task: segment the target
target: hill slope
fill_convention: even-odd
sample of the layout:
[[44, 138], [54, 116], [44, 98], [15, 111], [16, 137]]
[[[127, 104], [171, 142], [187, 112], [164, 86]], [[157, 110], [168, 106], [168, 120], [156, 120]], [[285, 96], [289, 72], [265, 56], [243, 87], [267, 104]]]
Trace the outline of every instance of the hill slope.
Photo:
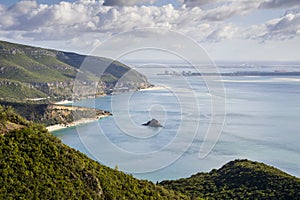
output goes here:
[[[61, 143], [61, 141], [49, 133], [42, 127], [38, 125], [30, 123], [13, 113], [11, 109], [0, 107], [1, 116], [7, 116], [1, 118], [0, 123], [0, 188], [0, 199], [100, 199], [115, 200], [124, 199], [187, 199], [187, 197], [165, 189], [150, 182], [135, 179], [131, 176], [119, 171], [108, 168], [92, 160], [83, 154]], [[6, 129], [10, 126], [10, 130]]]
[[[148, 87], [149, 84], [146, 77], [138, 72], [119, 62], [105, 58], [82, 55], [77, 54], [40, 48], [0, 41], [0, 92], [0, 99], [12, 101], [22, 101], [28, 99], [43, 98], [48, 97], [59, 100], [71, 98], [73, 90], [74, 80], [77, 74], [80, 70], [82, 63], [89, 61], [89, 67], [86, 74], [87, 78], [85, 79], [88, 83], [83, 90], [88, 93], [84, 95], [95, 95], [87, 89], [94, 85], [98, 84], [96, 91], [98, 93], [109, 93], [116, 85], [120, 78], [126, 74], [126, 77], [122, 81], [122, 87], [126, 86], [133, 90], [141, 88]], [[100, 75], [100, 81], [95, 74], [97, 69], [107, 67]], [[10, 92], [15, 90], [21, 92]]]
[[172, 181], [164, 181], [156, 185], [147, 181], [138, 180], [122, 172], [104, 166], [92, 160], [83, 154], [65, 145], [58, 139], [46, 131], [44, 127], [27, 121], [15, 113], [10, 107], [0, 107], [0, 199], [104, 199], [109, 200], [118, 199], [223, 199], [300, 199], [300, 179], [287, 174], [275, 168], [261, 163], [244, 160], [236, 160], [228, 163], [218, 170], [213, 170], [208, 173], [199, 173], [190, 177]]
[[199, 173], [188, 178], [185, 178], [173, 181], [163, 181], [158, 184], [167, 188], [181, 192], [193, 198], [225, 199], [300, 199], [300, 179], [287, 174], [275, 168], [262, 163], [245, 160], [236, 160], [228, 163], [218, 170], [213, 170], [208, 173]]

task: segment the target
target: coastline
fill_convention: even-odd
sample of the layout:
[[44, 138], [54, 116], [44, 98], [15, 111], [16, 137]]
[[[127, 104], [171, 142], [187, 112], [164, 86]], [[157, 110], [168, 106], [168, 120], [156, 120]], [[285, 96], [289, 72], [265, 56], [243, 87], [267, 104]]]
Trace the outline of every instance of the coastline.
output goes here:
[[86, 124], [97, 121], [99, 120], [107, 117], [111, 115], [102, 115], [95, 118], [84, 118], [73, 122], [68, 124], [59, 124], [48, 126], [45, 128], [50, 132], [52, 132], [68, 128], [77, 126], [78, 125]]
[[[150, 87], [142, 89], [136, 90], [139, 91], [147, 91], [162, 90], [167, 89], [167, 87], [159, 86], [152, 86], [154, 87]], [[61, 101], [55, 102], [52, 104], [56, 105], [60, 105], [64, 106], [63, 105], [73, 104], [77, 101], [67, 100], [63, 100]], [[92, 97], [83, 97], [78, 101], [91, 98], [104, 97], [108, 95], [106, 94], [100, 94], [96, 95]]]
[[[94, 122], [112, 115], [108, 115], [104, 114], [105, 115], [100, 115], [95, 118], [85, 118], [66, 124], [58, 124], [47, 126], [46, 129], [50, 132], [58, 131], [64, 129], [77, 126], [78, 125], [86, 124]], [[146, 89], [141, 89], [138, 91], [147, 91], [162, 90], [167, 88], [160, 86], [155, 86], [154, 87], [144, 88]], [[74, 102], [75, 101], [64, 100], [63, 101], [55, 102], [54, 105], [63, 106], [64, 106], [67, 104], [73, 104]], [[98, 95], [101, 96], [106, 96], [104, 95]]]
[[[101, 110], [96, 109], [96, 116], [90, 117], [87, 116], [69, 123], [64, 123], [56, 124], [44, 127], [50, 132], [52, 132], [68, 128], [77, 126], [78, 125], [91, 123], [110, 116], [112, 115], [111, 113], [107, 111]], [[74, 101], [68, 100], [61, 100], [63, 101], [56, 102], [51, 105], [56, 106], [56, 109], [59, 109], [64, 111], [65, 113], [67, 109], [67, 115], [68, 113], [68, 111], [86, 111], [92, 108], [69, 105], [67, 104], [74, 104]]]
[[64, 101], [60, 101], [53, 104], [58, 105], [72, 104], [75, 102], [67, 100], [62, 100]]
[[137, 90], [140, 91], [148, 91], [161, 90], [167, 89], [167, 87], [159, 86], [153, 86], [155, 87], [151, 87], [143, 89]]

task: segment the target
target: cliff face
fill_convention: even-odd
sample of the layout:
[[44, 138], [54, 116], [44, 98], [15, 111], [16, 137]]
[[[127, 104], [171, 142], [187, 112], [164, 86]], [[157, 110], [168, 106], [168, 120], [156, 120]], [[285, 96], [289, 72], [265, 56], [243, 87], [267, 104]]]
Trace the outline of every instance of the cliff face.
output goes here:
[[[132, 90], [149, 87], [149, 84], [146, 77], [138, 72], [119, 62], [111, 60], [107, 58], [88, 56], [71, 53], [40, 48], [16, 44], [0, 41], [0, 99], [11, 101], [22, 101], [29, 99], [43, 98], [58, 101], [64, 99], [68, 99], [72, 98], [75, 77], [80, 71], [80, 67], [85, 60], [92, 61], [92, 65], [87, 69], [84, 80], [80, 83], [81, 89], [79, 98], [99, 94], [111, 93], [115, 91], [119, 91], [119, 88], [126, 88]], [[106, 67], [102, 74], [98, 75], [96, 68]], [[16, 90], [20, 92], [9, 92]]]
[[67, 125], [77, 120], [84, 119], [97, 119], [112, 115], [110, 112], [102, 110], [97, 110], [89, 108], [79, 107], [69, 106], [53, 105], [49, 105], [46, 110], [41, 121], [48, 125], [61, 124]]
[[0, 106], [2, 105], [12, 107], [15, 111], [17, 113], [28, 120], [43, 124], [47, 126], [52, 125], [58, 124], [62, 124], [66, 125], [80, 119], [97, 119], [108, 116], [113, 115], [107, 111], [88, 108], [82, 107], [69, 106], [50, 104], [38, 104], [36, 103], [32, 104], [28, 103], [24, 103], [8, 102], [0, 101]]

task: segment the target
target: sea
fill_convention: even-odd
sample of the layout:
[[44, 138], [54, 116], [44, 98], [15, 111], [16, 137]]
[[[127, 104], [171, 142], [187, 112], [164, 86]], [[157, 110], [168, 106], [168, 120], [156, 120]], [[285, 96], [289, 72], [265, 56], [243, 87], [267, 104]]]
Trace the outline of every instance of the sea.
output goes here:
[[[226, 76], [214, 78], [182, 75], [197, 72], [195, 68], [177, 65], [171, 66], [154, 66], [136, 67], [136, 70], [146, 75], [151, 83], [155, 85], [153, 89], [130, 92], [82, 100], [73, 104], [111, 111], [114, 115], [91, 123], [68, 128], [53, 132], [65, 144], [82, 152], [100, 163], [132, 175], [137, 178], [149, 180], [154, 182], [165, 180], [184, 178], [199, 172], [208, 172], [213, 169], [219, 168], [227, 162], [237, 159], [248, 159], [264, 163], [275, 167], [300, 178], [300, 76]], [[300, 65], [292, 65], [286, 66], [282, 65], [255, 65], [251, 66], [231, 65], [218, 66], [219, 72], [258, 71], [262, 72], [285, 71], [300, 71]], [[157, 119], [164, 127], [150, 127], [141, 125], [153, 118]]]

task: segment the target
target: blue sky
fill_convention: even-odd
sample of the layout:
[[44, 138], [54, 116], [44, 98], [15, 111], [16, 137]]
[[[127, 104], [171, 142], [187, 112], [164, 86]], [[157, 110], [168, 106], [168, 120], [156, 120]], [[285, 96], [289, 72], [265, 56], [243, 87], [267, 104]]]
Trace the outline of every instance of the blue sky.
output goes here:
[[205, 49], [211, 58], [216, 61], [222, 60], [227, 61], [300, 61], [300, 10], [300, 0], [228, 0], [134, 0], [73, 0], [63, 1], [53, 0], [49, 1], [45, 0], [32, 1], [2, 0], [0, 4], [0, 39], [8, 41], [64, 50], [73, 51], [80, 53], [89, 53], [95, 47], [111, 37], [123, 32], [149, 27], [176, 31], [194, 40]]

